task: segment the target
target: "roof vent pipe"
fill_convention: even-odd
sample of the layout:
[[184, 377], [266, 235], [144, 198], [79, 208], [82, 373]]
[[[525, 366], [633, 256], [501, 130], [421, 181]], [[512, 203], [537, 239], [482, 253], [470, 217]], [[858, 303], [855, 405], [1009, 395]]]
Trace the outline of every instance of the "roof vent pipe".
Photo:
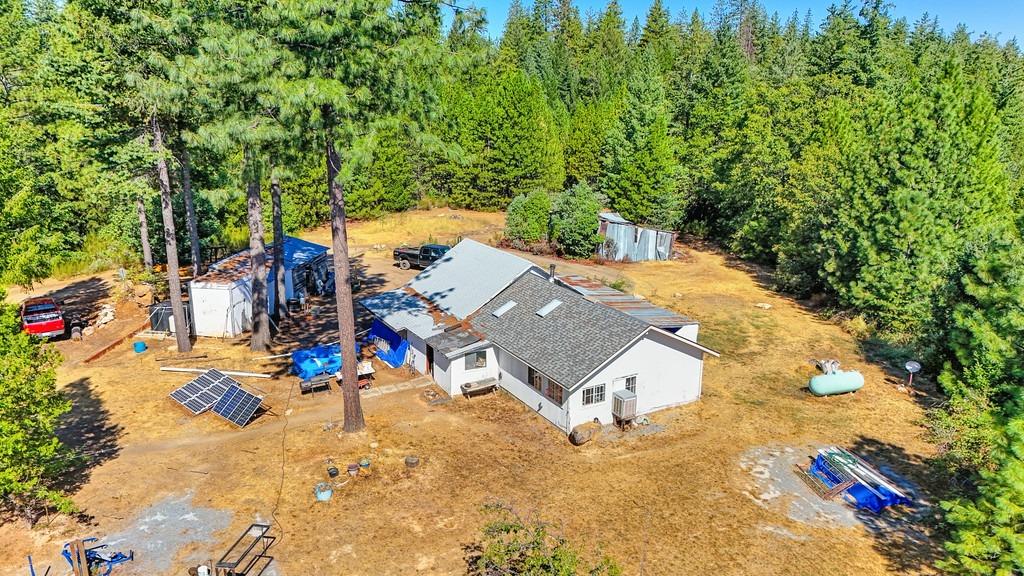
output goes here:
[[555, 281], [555, 273], [556, 265], [552, 263], [552, 264], [549, 265], [549, 282], [554, 283]]

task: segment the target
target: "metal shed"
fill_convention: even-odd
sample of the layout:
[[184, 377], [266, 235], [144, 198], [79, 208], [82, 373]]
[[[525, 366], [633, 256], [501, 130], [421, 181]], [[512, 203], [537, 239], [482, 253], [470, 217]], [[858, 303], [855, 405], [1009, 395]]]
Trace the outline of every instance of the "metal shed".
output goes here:
[[599, 233], [606, 239], [598, 247], [598, 254], [608, 260], [627, 262], [633, 262], [651, 260], [667, 260], [671, 257], [672, 247], [676, 238], [676, 232], [641, 227], [625, 219], [618, 213], [599, 213]]
[[[206, 273], [192, 280], [189, 284], [190, 301], [195, 334], [199, 336], [234, 337], [252, 328], [252, 267], [247, 249], [214, 263]], [[268, 312], [273, 313], [275, 302], [275, 284], [270, 275], [272, 260], [282, 253], [285, 272], [285, 299], [298, 297], [310, 288], [322, 287], [331, 270], [327, 247], [289, 236], [284, 239], [282, 251], [275, 245], [267, 246], [268, 290]]]

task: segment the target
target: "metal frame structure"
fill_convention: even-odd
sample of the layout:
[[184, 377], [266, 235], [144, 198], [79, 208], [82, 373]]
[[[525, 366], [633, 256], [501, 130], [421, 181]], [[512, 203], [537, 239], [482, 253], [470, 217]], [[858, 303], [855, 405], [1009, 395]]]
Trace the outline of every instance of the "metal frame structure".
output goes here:
[[[260, 576], [273, 561], [273, 557], [267, 554], [270, 548], [276, 540], [275, 536], [269, 535], [271, 525], [254, 523], [247, 528], [214, 566], [214, 576]], [[250, 572], [261, 563], [263, 563], [258, 572]]]

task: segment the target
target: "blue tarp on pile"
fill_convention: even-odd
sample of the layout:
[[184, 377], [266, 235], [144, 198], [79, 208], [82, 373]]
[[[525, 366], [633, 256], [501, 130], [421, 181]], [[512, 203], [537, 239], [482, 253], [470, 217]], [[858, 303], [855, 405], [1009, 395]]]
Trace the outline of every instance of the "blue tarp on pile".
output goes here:
[[[910, 504], [910, 500], [901, 495], [895, 493], [881, 485], [875, 485], [870, 488], [862, 483], [856, 483], [846, 490], [846, 494], [851, 497], [858, 508], [866, 508], [877, 514], [887, 507], [895, 505]], [[835, 475], [825, 456], [818, 454], [809, 471], [817, 477], [830, 488], [842, 483], [842, 479]]]
[[378, 319], [374, 319], [370, 329], [369, 336], [371, 340], [381, 339], [388, 344], [388, 351], [379, 346], [375, 355], [394, 369], [402, 366], [405, 362], [405, 358], [410, 344], [398, 334]]
[[[341, 353], [339, 343], [329, 345], [319, 345], [311, 348], [294, 351], [291, 355], [292, 363], [291, 371], [304, 381], [321, 374], [333, 374], [340, 371], [342, 364]], [[361, 347], [356, 343], [356, 350], [357, 357]]]

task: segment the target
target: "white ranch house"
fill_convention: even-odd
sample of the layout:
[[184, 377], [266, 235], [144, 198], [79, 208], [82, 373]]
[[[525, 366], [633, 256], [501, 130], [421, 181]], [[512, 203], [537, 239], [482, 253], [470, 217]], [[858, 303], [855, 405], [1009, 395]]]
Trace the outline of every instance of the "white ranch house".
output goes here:
[[595, 420], [605, 425], [693, 401], [700, 398], [704, 356], [718, 353], [696, 342], [698, 323], [587, 279], [573, 276], [558, 278], [521, 257], [466, 239], [401, 288], [359, 301], [391, 333], [386, 336], [393, 342], [404, 338], [409, 344], [408, 362], [418, 371], [430, 376], [453, 397], [460, 396], [464, 385], [492, 381], [566, 433], [581, 424]]

